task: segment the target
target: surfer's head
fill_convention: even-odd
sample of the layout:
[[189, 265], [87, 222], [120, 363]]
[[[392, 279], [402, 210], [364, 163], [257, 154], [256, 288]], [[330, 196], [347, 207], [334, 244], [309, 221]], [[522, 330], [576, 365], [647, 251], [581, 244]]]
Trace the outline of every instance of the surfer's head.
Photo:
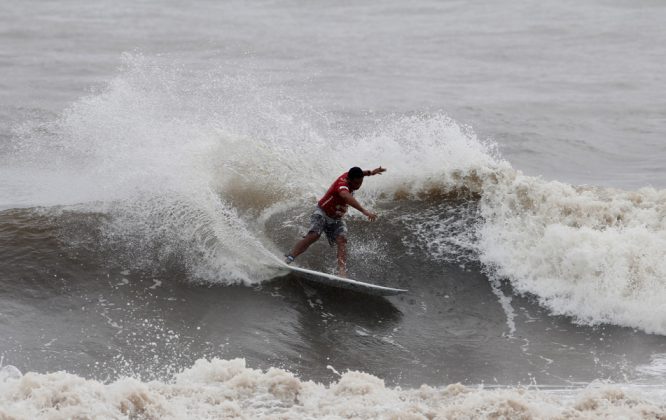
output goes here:
[[364, 173], [362, 169], [358, 167], [353, 167], [348, 171], [348, 175], [347, 177], [350, 185], [353, 190], [359, 189], [363, 183]]

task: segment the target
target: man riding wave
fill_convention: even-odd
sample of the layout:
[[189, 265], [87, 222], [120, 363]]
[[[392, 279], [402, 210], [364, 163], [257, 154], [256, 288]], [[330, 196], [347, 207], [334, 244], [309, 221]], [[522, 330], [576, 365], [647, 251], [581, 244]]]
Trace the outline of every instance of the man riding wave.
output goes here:
[[372, 170], [363, 170], [358, 167], [354, 167], [336, 179], [325, 194], [319, 201], [317, 206], [310, 218], [310, 227], [308, 233], [294, 247], [290, 254], [286, 255], [285, 261], [288, 265], [293, 262], [295, 258], [307, 250], [310, 245], [317, 241], [324, 231], [331, 246], [337, 243], [337, 252], [338, 274], [342, 277], [346, 277], [346, 259], [347, 227], [342, 218], [347, 212], [348, 206], [352, 206], [363, 214], [372, 222], [377, 218], [376, 214], [365, 209], [354, 197], [354, 192], [361, 187], [364, 177], [381, 174], [387, 170], [381, 166]]

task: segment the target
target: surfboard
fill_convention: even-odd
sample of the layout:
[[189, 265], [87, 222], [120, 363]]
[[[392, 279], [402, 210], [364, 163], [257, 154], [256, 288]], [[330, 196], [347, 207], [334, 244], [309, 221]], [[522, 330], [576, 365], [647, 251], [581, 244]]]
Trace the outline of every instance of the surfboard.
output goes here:
[[299, 267], [293, 265], [289, 265], [278, 259], [283, 267], [293, 272], [297, 273], [308, 280], [338, 288], [346, 289], [368, 294], [379, 296], [389, 296], [401, 294], [409, 291], [405, 289], [392, 288], [341, 277], [333, 275]]

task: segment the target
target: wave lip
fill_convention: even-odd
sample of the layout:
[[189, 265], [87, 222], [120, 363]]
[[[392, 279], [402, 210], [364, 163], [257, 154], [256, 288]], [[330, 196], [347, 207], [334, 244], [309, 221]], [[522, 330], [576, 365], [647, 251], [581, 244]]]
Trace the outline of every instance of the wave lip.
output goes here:
[[417, 389], [388, 388], [381, 379], [367, 373], [352, 371], [342, 374], [338, 381], [327, 385], [301, 380], [285, 370], [274, 368], [264, 371], [248, 368], [243, 360], [200, 359], [190, 368], [176, 375], [168, 382], [155, 381], [147, 382], [126, 378], [107, 384], [63, 372], [47, 374], [28, 373], [18, 378], [4, 379], [0, 384], [0, 415], [6, 418], [136, 418], [156, 419], [203, 418], [405, 418], [413, 419], [436, 418], [657, 418], [666, 416], [663, 390], [630, 388], [617, 385], [591, 385], [583, 389], [551, 391], [519, 388], [472, 388], [457, 384], [437, 388], [424, 385]]

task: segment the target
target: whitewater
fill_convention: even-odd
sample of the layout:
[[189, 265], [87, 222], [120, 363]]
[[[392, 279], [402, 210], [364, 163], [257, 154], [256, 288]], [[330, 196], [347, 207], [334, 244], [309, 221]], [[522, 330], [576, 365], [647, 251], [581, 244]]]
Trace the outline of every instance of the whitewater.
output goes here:
[[384, 418], [405, 419], [514, 418], [556, 418], [571, 419], [594, 418], [660, 418], [664, 415], [663, 391], [646, 388], [642, 392], [599, 384], [592, 385], [583, 391], [520, 389], [516, 390], [471, 388], [456, 383], [440, 389], [424, 385], [412, 391], [386, 387], [382, 379], [360, 372], [347, 372], [328, 386], [298, 379], [292, 374], [280, 369], [271, 369], [266, 372], [247, 368], [243, 359], [213, 361], [200, 360], [191, 368], [178, 374], [172, 381], [143, 383], [129, 378], [106, 384], [63, 373], [46, 375], [30, 374], [0, 386], [5, 397], [2, 401], [5, 416], [63, 418], [163, 418], [174, 419], [190, 417], [205, 418]]

